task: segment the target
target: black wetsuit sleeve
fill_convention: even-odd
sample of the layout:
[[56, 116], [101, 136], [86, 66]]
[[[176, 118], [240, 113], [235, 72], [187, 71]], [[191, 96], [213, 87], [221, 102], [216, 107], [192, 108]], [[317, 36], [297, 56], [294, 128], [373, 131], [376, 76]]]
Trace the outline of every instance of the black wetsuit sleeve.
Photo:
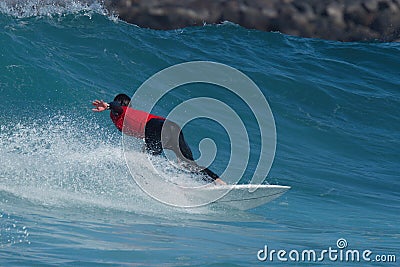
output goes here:
[[109, 108], [113, 114], [113, 115], [118, 116], [122, 114], [123, 113], [123, 109], [121, 105], [118, 101], [114, 101], [110, 103], [109, 104]]

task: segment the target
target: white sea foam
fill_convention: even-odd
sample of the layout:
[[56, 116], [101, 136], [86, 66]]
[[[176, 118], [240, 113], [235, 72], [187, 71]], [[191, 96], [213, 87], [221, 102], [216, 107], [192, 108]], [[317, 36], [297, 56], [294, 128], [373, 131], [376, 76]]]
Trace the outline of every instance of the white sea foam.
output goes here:
[[67, 0], [63, 1], [57, 0], [26, 0], [28, 1], [20, 0], [5, 0], [0, 2], [0, 12], [6, 14], [19, 18], [23, 18], [41, 16], [62, 16], [62, 15], [79, 13], [83, 12], [83, 14], [90, 16], [95, 13], [112, 16], [104, 7], [101, 1], [93, 0]]
[[105, 202], [123, 202], [128, 198], [130, 205], [136, 198], [132, 197], [140, 192], [134, 184], [125, 165], [119, 140], [117, 135], [107, 134], [95, 123], [86, 121], [82, 123], [64, 116], [56, 116], [49, 119], [47, 123], [35, 121], [27, 121], [2, 125], [1, 130], [0, 147], [2, 167], [0, 171], [1, 183], [1, 189], [25, 198], [36, 201], [46, 205], [63, 205], [65, 204], [91, 202], [103, 205], [112, 205]]
[[[47, 119], [35, 120], [29, 119], [18, 122], [9, 122], [1, 126], [0, 139], [0, 151], [2, 166], [0, 170], [0, 191], [6, 192], [40, 205], [56, 207], [95, 207], [137, 212], [148, 212], [165, 210], [165, 205], [158, 202], [146, 195], [136, 184], [133, 177], [140, 176], [156, 186], [160, 178], [169, 176], [169, 182], [197, 183], [187, 174], [167, 166], [168, 161], [159, 157], [152, 159], [152, 163], [165, 165], [166, 172], [161, 175], [149, 168], [147, 156], [140, 151], [129, 150], [129, 157], [136, 162], [134, 169], [129, 170], [125, 162], [122, 148], [121, 137], [117, 132], [109, 132], [96, 123], [86, 118], [71, 118], [60, 114]], [[183, 194], [166, 191], [165, 194], [174, 199], [185, 198]], [[137, 147], [142, 147], [139, 142]], [[156, 187], [155, 190], [163, 190]]]

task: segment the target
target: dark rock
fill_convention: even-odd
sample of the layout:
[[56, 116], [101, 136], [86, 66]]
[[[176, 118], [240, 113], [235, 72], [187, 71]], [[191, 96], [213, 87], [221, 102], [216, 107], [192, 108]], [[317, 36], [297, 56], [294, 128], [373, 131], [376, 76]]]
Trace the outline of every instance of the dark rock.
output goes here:
[[375, 0], [367, 0], [363, 2], [362, 5], [368, 12], [373, 13], [371, 12], [376, 12], [378, 9], [378, 2]]
[[345, 27], [344, 16], [343, 7], [341, 4], [334, 2], [328, 5], [326, 9], [326, 12], [330, 18], [331, 21], [338, 27]]
[[236, 1], [229, 1], [223, 5], [222, 15], [221, 20], [220, 22], [227, 21], [229, 21], [237, 23], [240, 21], [241, 13], [240, 8], [240, 4]]
[[139, 26], [157, 29], [173, 29], [196, 25], [220, 23], [224, 21], [229, 21], [242, 25], [243, 27], [268, 31], [277, 31], [294, 35], [344, 41], [363, 41], [370, 40], [393, 41], [400, 39], [400, 0], [104, 0], [106, 8], [117, 13], [121, 19]]
[[389, 9], [390, 5], [388, 2], [389, 1], [379, 1], [378, 4], [378, 10], [381, 11], [386, 11], [384, 10]]
[[350, 23], [351, 22], [357, 25], [362, 25], [367, 26], [371, 24], [374, 16], [368, 12], [365, 8], [359, 5], [355, 4], [351, 4], [345, 8], [344, 15], [344, 19], [346, 23]]

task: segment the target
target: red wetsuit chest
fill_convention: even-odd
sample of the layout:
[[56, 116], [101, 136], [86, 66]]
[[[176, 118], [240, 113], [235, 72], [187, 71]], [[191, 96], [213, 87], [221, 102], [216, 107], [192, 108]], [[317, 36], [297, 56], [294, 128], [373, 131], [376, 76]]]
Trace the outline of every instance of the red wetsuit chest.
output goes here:
[[[122, 105], [123, 113], [116, 117], [111, 111], [110, 116], [116, 127], [125, 134], [133, 136], [139, 138], [145, 138], [145, 126], [148, 121], [152, 119], [160, 119], [165, 120], [165, 118], [158, 116], [139, 110], [132, 109]], [[125, 122], [125, 127], [123, 126]]]

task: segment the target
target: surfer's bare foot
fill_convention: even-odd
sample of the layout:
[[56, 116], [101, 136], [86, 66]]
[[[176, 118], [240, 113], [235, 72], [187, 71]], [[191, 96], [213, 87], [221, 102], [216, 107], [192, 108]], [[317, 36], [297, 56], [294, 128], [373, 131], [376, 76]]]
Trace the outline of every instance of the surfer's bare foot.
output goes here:
[[226, 185], [226, 183], [222, 180], [220, 178], [216, 178], [218, 179], [214, 180], [214, 183], [217, 185]]

